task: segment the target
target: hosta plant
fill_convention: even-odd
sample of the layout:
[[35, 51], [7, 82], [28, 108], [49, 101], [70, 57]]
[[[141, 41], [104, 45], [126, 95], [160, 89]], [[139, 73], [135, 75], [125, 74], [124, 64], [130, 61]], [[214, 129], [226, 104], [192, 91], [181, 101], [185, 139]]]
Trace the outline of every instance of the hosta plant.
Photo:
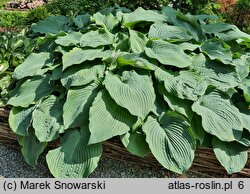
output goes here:
[[111, 9], [91, 15], [80, 15], [74, 18], [69, 18], [62, 16], [51, 16], [30, 28], [43, 44], [37, 51], [30, 54], [23, 63], [16, 68], [13, 74], [15, 81], [15, 88], [9, 92], [10, 97], [6, 105], [12, 106], [9, 118], [9, 124], [18, 137], [24, 157], [28, 164], [35, 166], [38, 158], [48, 143], [60, 138], [60, 146], [48, 152], [46, 158], [49, 169], [55, 177], [86, 177], [96, 168], [102, 152], [102, 142], [114, 137], [119, 139], [131, 154], [143, 157], [151, 151], [160, 164], [167, 169], [177, 173], [183, 173], [189, 169], [194, 158], [195, 149], [199, 146], [207, 146], [212, 147], [217, 158], [229, 174], [240, 171], [247, 163], [247, 151], [250, 144], [250, 82], [249, 78], [250, 58], [249, 51], [250, 35], [242, 32], [235, 26], [225, 23], [209, 23], [214, 16], [184, 14], [166, 6], [161, 12], [139, 8], [130, 13], [124, 13], [122, 9]]
[[27, 34], [27, 30], [24, 30], [19, 33], [14, 33], [10, 32], [0, 33], [0, 107], [4, 106], [5, 102], [7, 99], [8, 92], [7, 89], [9, 86], [12, 80], [12, 75], [15, 68], [17, 66], [22, 63], [25, 59], [34, 49], [36, 44], [35, 43], [36, 41], [31, 39], [26, 36]]

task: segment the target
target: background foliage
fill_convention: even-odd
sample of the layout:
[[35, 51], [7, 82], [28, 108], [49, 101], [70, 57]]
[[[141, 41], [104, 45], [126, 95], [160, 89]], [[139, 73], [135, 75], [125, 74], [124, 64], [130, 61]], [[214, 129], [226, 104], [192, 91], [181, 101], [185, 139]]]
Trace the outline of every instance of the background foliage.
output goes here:
[[126, 7], [134, 11], [138, 7], [142, 7], [146, 9], [155, 9], [160, 10], [163, 6], [172, 5], [174, 9], [179, 9], [185, 13], [189, 12], [193, 14], [198, 14], [203, 13], [210, 14], [214, 14], [217, 9], [219, 8], [219, 4], [213, 1], [207, 0], [182, 0], [178, 1], [174, 0], [153, 0], [149, 1], [145, 0], [136, 1], [130, 0], [111, 0], [107, 1], [103, 0], [98, 1], [86, 0], [74, 0], [70, 2], [66, 0], [50, 0], [46, 6], [51, 13], [56, 14], [66, 15], [71, 14], [88, 12], [93, 13], [101, 9], [112, 6], [116, 3], [122, 7]]
[[[174, 8], [180, 10], [184, 13], [199, 14], [203, 14], [218, 15], [220, 20], [223, 21], [235, 24], [241, 29], [249, 33], [250, 19], [250, 8], [248, 0], [238, 0], [236, 5], [233, 5], [228, 8], [226, 12], [221, 13], [221, 4], [214, 0], [177, 0], [154, 0], [150, 1], [144, 0], [137, 1], [129, 0], [121, 1], [123, 0], [111, 0], [107, 1], [103, 0], [98, 1], [86, 0], [74, 0], [70, 1], [66, 0], [49, 0], [47, 4], [41, 7], [38, 7], [26, 12], [28, 13], [13, 12], [15, 13], [9, 12], [0, 11], [0, 27], [16, 27], [20, 26], [20, 28], [25, 25], [29, 25], [42, 19], [50, 15], [69, 15], [82, 14], [87, 12], [90, 13], [94, 13], [101, 9], [112, 6], [116, 3], [122, 7], [126, 7], [133, 11], [138, 7], [142, 7], [146, 9], [155, 9], [160, 10], [163, 6], [170, 5]], [[2, 1], [0, 4], [0, 7], [3, 6], [6, 1]]]
[[223, 14], [223, 18], [224, 18], [226, 22], [235, 24], [236, 25], [242, 30], [250, 34], [250, 1], [248, 0], [238, 0], [236, 4], [229, 7], [227, 11], [224, 13]]
[[1, 12], [0, 10], [0, 27], [22, 27], [26, 25], [26, 21], [28, 14], [27, 12], [14, 11], [10, 11], [12, 12], [2, 10]]

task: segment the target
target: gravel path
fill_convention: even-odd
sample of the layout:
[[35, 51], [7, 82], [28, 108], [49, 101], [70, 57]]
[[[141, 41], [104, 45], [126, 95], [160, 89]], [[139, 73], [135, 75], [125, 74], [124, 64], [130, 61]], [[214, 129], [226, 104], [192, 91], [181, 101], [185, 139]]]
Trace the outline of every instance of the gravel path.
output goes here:
[[[32, 168], [26, 164], [22, 156], [21, 152], [10, 147], [2, 144], [0, 144], [0, 177], [2, 176], [8, 178], [45, 178], [52, 177], [47, 167], [44, 154], [40, 159], [36, 168]], [[99, 163], [98, 168], [92, 173], [90, 177], [95, 178], [137, 178], [164, 177], [164, 170], [156, 171], [152, 169], [148, 168], [139, 168], [126, 162], [117, 161], [108, 159], [102, 159]]]

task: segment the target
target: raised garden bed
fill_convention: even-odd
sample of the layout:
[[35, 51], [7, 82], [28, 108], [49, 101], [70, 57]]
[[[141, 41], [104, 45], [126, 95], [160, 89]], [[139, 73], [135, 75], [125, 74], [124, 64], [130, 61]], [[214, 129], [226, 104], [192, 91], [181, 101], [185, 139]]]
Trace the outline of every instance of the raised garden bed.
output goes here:
[[[187, 171], [195, 174], [200, 175], [204, 177], [211, 177], [215, 175], [227, 177], [250, 177], [250, 148], [248, 154], [248, 161], [246, 166], [238, 173], [228, 176], [224, 168], [220, 164], [216, 158], [214, 154], [212, 149], [208, 148], [197, 148], [195, 154], [195, 158], [192, 167]], [[103, 153], [102, 157], [117, 160], [125, 161], [135, 165], [143, 167], [144, 166], [154, 168], [155, 170], [163, 168], [154, 157], [151, 153], [144, 157], [143, 158], [131, 155], [117, 139], [114, 138], [107, 141], [103, 142]], [[16, 136], [9, 127], [8, 122], [9, 110], [7, 109], [0, 108], [0, 143], [8, 145], [14, 145], [17, 149], [18, 145]], [[59, 141], [53, 141], [48, 144], [48, 147], [52, 148], [56, 148], [60, 145]]]
[[[249, 101], [249, 44], [250, 36], [232, 25], [223, 23], [209, 23], [212, 16], [207, 16], [184, 14], [169, 7], [165, 8], [160, 12], [139, 8], [129, 14], [120, 7], [113, 7], [106, 15], [99, 12], [91, 16], [87, 14], [73, 17], [51, 16], [31, 26], [32, 40], [37, 38], [35, 49], [28, 51], [27, 58], [13, 67], [2, 93], [2, 106], [12, 107], [10, 114], [6, 110], [2, 111], [2, 130], [5, 134], [2, 139], [8, 141], [17, 142], [13, 132], [15, 132], [26, 162], [32, 166], [36, 166], [38, 157], [46, 147], [50, 149], [46, 156], [48, 167], [54, 177], [87, 177], [96, 167], [104, 149], [104, 157], [130, 161], [136, 164], [158, 168], [164, 168], [183, 175], [193, 165], [191, 170], [206, 176], [217, 174], [221, 176], [238, 172], [237, 176], [249, 176], [250, 118]], [[129, 156], [129, 153], [140, 157]]]

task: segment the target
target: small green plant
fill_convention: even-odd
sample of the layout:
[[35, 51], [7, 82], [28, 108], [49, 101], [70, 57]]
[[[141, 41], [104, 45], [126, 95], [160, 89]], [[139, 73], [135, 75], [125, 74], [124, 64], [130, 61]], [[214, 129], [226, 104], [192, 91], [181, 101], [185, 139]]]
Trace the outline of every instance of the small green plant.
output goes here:
[[0, 107], [2, 107], [6, 100], [8, 94], [7, 90], [12, 80], [12, 74], [16, 66], [17, 66], [22, 63], [29, 54], [34, 51], [35, 45], [35, 40], [33, 40], [29, 38], [27, 38], [27, 30], [24, 29], [19, 33], [8, 32], [4, 33], [0, 33]]
[[79, 15], [75, 17], [51, 16], [31, 26], [40, 46], [26, 58], [24, 62], [16, 68], [13, 74], [15, 88], [9, 92], [9, 98], [7, 105], [12, 106], [9, 118], [10, 127], [17, 135], [25, 160], [32, 166], [36, 166], [38, 158], [50, 141], [60, 138], [60, 146], [49, 151], [46, 158], [49, 169], [55, 177], [86, 177], [96, 168], [102, 152], [102, 142], [117, 136], [130, 153], [142, 157], [148, 154], [149, 149], [162, 166], [177, 173], [182, 173], [188, 170], [192, 164], [195, 150], [197, 146], [211, 145], [218, 160], [229, 174], [240, 171], [247, 162], [247, 150], [250, 145], [250, 85], [249, 76], [250, 60], [249, 49], [250, 35], [242, 32], [236, 26], [225, 23], [209, 23], [210, 15], [186, 15], [167, 6], [161, 12], [139, 8], [127, 14], [120, 6], [90, 15]]

